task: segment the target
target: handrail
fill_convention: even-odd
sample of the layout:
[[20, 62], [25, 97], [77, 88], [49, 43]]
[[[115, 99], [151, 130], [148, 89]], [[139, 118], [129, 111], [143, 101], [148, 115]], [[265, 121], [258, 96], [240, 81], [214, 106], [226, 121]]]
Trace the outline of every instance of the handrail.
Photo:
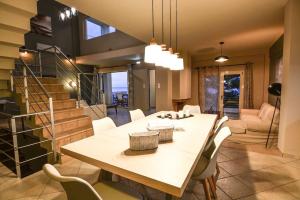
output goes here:
[[0, 112], [0, 116], [1, 115], [9, 117], [11, 117], [14, 116], [8, 113]]
[[32, 71], [24, 61], [21, 57], [20, 59], [26, 68], [30, 73], [31, 75], [42, 89], [45, 94], [46, 94], [47, 98], [50, 98], [50, 96], [44, 87], [41, 83], [36, 77]]
[[78, 70], [80, 74], [83, 74], [86, 79], [87, 79], [89, 83], [96, 87], [97, 90], [102, 91], [96, 86], [98, 85], [96, 85], [91, 81], [90, 80], [85, 74], [85, 73], [80, 70], [77, 65], [76, 65], [72, 62], [70, 60], [58, 47], [54, 46], [53, 47], [61, 53], [59, 54], [62, 54], [69, 62], [74, 67]]

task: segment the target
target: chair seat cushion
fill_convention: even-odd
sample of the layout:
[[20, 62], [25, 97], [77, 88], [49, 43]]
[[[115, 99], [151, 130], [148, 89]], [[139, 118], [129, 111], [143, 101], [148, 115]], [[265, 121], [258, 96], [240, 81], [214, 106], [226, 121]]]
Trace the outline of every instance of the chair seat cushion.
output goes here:
[[119, 199], [126, 200], [136, 200], [140, 199], [137, 194], [136, 194], [129, 189], [117, 183], [111, 182], [99, 182], [93, 186], [94, 188], [102, 198], [104, 200], [115, 200]]

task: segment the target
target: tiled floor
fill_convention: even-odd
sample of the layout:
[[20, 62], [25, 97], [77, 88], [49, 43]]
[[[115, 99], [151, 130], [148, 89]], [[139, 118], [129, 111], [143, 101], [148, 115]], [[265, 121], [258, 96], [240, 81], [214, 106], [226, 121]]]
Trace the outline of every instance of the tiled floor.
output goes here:
[[[275, 155], [270, 154], [268, 150], [256, 152], [250, 151], [246, 149], [228, 147], [225, 143], [221, 149], [218, 159], [219, 165], [221, 169], [221, 173], [217, 185], [218, 199], [223, 200], [237, 199], [248, 200], [293, 200], [300, 199], [300, 159], [285, 158]], [[9, 171], [0, 163], [0, 200], [18, 199], [22, 200], [37, 199], [67, 199], [61, 186], [57, 183], [50, 180], [41, 171], [35, 174], [18, 181], [14, 174]], [[74, 159], [68, 159], [65, 163], [56, 166], [63, 175], [78, 176], [92, 183], [95, 183], [100, 169]], [[203, 189], [201, 184], [196, 182], [190, 182], [188, 189], [184, 194], [182, 199], [190, 200], [205, 199]], [[164, 195], [152, 189], [148, 189], [147, 192], [150, 197], [154, 199], [163, 199]]]

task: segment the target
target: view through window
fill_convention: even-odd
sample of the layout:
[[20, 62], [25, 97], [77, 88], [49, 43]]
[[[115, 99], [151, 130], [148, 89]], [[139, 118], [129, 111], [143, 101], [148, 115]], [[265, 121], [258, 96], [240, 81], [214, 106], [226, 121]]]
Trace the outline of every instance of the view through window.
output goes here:
[[112, 93], [113, 103], [116, 104], [126, 107], [128, 106], [128, 76], [127, 72], [118, 72], [114, 73], [111, 73], [112, 89]]
[[89, 18], [85, 20], [85, 25], [86, 29], [85, 32], [85, 36], [87, 40], [102, 36], [106, 34], [112, 33], [117, 31], [116, 30], [114, 27], [103, 24], [98, 23], [94, 20], [90, 18]]

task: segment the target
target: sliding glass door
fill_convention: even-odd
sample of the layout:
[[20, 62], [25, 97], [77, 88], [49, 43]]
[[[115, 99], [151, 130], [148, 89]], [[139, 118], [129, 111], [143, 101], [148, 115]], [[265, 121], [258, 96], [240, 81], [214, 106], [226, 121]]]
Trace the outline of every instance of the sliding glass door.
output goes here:
[[238, 118], [239, 116], [240, 109], [243, 108], [244, 85], [244, 71], [242, 70], [240, 71], [224, 71], [220, 73], [220, 82], [219, 103], [219, 110], [220, 110], [222, 114], [229, 116], [231, 118]]

